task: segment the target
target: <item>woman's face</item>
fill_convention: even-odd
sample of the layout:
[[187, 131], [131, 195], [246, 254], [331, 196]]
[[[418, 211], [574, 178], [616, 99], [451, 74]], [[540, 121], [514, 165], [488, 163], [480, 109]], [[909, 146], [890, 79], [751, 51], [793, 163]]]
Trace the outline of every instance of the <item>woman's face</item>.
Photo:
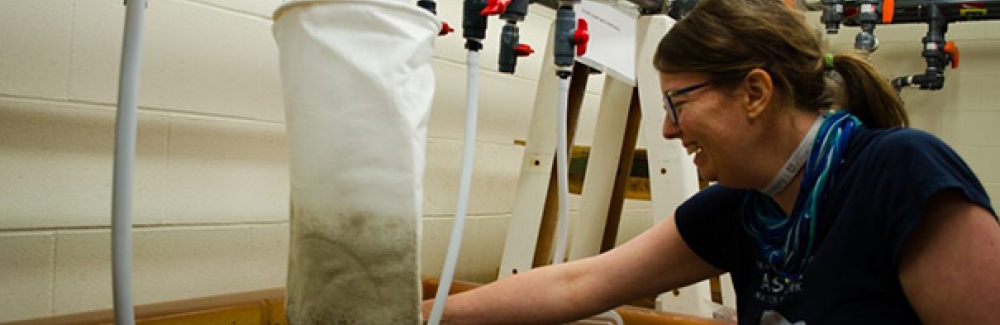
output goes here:
[[[744, 182], [742, 170], [750, 153], [747, 149], [747, 130], [750, 122], [738, 94], [710, 85], [685, 93], [675, 95], [670, 98], [676, 113], [676, 124], [672, 118], [667, 98], [664, 98], [664, 106], [667, 112], [663, 127], [664, 138], [679, 139], [689, 154], [693, 154], [693, 162], [704, 180], [715, 181], [731, 186], [742, 186]], [[683, 73], [672, 74], [660, 73], [661, 90], [665, 94], [708, 82], [709, 78], [703, 74]]]

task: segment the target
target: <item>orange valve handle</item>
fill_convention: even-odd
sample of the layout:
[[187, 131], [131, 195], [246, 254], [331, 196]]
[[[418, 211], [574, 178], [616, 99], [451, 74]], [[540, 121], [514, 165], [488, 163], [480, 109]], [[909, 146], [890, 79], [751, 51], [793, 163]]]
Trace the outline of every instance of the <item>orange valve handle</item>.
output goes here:
[[951, 66], [954, 70], [959, 67], [959, 50], [957, 46], [953, 41], [949, 41], [944, 45], [943, 51], [951, 56]]
[[895, 0], [884, 0], [882, 6], [882, 24], [891, 24], [894, 18]]

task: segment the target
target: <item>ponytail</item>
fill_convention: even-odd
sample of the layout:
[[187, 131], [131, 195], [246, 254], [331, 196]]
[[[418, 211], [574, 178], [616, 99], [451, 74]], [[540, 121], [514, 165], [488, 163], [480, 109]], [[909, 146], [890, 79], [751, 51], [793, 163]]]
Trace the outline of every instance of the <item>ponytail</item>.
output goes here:
[[832, 56], [832, 62], [828, 62], [841, 78], [842, 96], [841, 107], [856, 116], [869, 128], [886, 128], [907, 127], [909, 123], [909, 118], [896, 92], [888, 82], [882, 78], [872, 65], [866, 60], [855, 54], [849, 53], [841, 53]]

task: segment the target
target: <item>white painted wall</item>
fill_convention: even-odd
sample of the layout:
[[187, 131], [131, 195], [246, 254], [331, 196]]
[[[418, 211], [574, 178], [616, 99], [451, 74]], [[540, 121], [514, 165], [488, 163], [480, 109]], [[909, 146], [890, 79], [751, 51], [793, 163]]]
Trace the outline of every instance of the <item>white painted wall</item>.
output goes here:
[[[283, 286], [287, 249], [287, 164], [276, 47], [270, 32], [270, 14], [282, 0], [157, 0], [149, 2], [144, 38], [135, 188], [135, 299], [138, 304]], [[120, 0], [5, 0], [0, 3], [0, 145], [0, 289], [0, 321], [111, 308], [110, 213], [114, 117], [119, 59], [125, 8]], [[480, 127], [468, 223], [456, 278], [484, 282], [493, 280], [499, 262], [523, 149], [513, 143], [526, 138], [538, 75], [549, 70], [540, 66], [541, 57], [522, 58], [516, 75], [494, 73], [500, 21], [493, 19], [482, 60]], [[994, 195], [1000, 195], [1000, 138], [989, 131], [1000, 115], [989, 99], [1000, 80], [1000, 23], [955, 25], [948, 36], [959, 38], [964, 67], [950, 72], [945, 90], [936, 93], [911, 91], [905, 95], [917, 126], [939, 134], [963, 153]], [[422, 264], [425, 275], [439, 275], [450, 229], [460, 168], [464, 111], [465, 55], [460, 34], [439, 39], [433, 64], [438, 82], [429, 130]], [[920, 72], [923, 62], [919, 55], [921, 30], [892, 26], [877, 29], [883, 45], [874, 60], [893, 75]], [[534, 6], [522, 27], [522, 40], [542, 53], [553, 11]], [[577, 137], [578, 143], [591, 143], [603, 75], [591, 78]], [[621, 237], [630, 238], [652, 223], [648, 202], [627, 201]], [[439, 0], [439, 15], [454, 26], [461, 26], [461, 1]]]

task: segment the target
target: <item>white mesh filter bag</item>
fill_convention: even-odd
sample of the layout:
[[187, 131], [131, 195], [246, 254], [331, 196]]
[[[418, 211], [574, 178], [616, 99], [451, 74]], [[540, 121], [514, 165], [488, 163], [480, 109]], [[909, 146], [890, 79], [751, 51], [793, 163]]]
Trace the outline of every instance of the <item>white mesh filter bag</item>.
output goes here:
[[415, 1], [388, 0], [336, 1], [299, 1], [287, 3], [276, 11], [273, 32], [279, 48], [290, 159], [291, 188], [290, 245], [286, 305], [290, 324], [419, 324], [420, 280], [418, 258], [427, 120], [434, 91], [434, 77], [429, 63], [440, 24], [436, 17], [415, 5]]

